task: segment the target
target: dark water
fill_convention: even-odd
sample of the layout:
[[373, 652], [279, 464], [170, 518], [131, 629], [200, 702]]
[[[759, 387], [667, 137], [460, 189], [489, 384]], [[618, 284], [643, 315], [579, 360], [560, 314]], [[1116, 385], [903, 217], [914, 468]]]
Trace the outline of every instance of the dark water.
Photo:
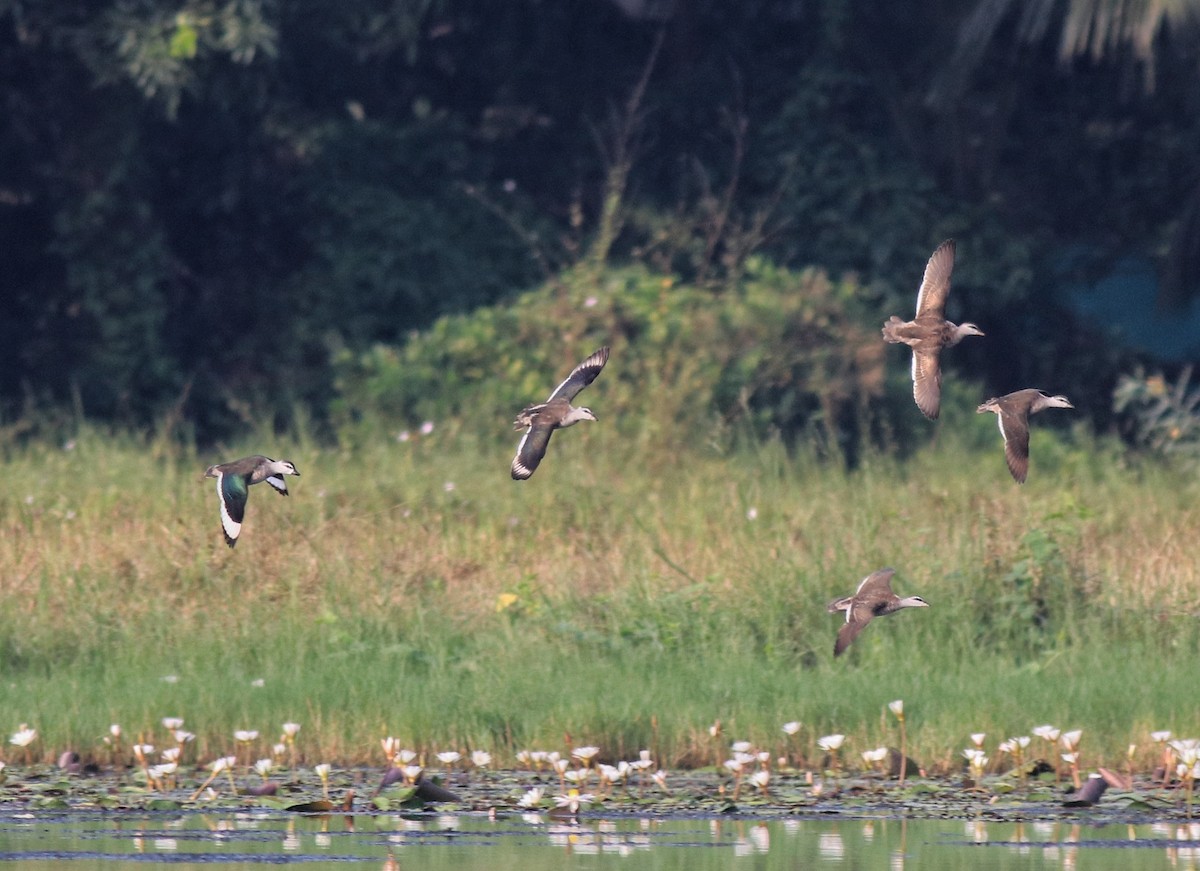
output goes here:
[[155, 866], [245, 868], [289, 863], [318, 870], [354, 866], [374, 868], [520, 869], [729, 869], [918, 869], [1200, 869], [1200, 823], [1092, 827], [1072, 822], [1006, 823], [941, 820], [799, 818], [768, 822], [736, 819], [582, 819], [576, 822], [549, 819], [546, 815], [507, 816], [493, 821], [482, 815], [371, 816], [314, 818], [271, 812], [166, 815], [121, 813], [108, 815], [58, 812], [0, 815], [0, 860], [6, 867], [140, 869]]

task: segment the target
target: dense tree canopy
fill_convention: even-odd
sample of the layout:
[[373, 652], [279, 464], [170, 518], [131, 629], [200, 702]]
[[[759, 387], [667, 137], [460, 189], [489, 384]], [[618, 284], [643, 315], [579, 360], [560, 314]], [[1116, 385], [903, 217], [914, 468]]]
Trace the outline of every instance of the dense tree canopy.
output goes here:
[[1089, 392], [1105, 406], [1122, 354], [1044, 317], [1067, 245], [1088, 252], [1071, 267], [1086, 279], [1131, 250], [1157, 259], [1167, 303], [1195, 294], [1200, 256], [1200, 123], [1195, 4], [1028, 0], [885, 2], [881, 0], [571, 0], [344, 0], [0, 1], [0, 86], [7, 122], [0, 130], [0, 234], [8, 264], [0, 308], [0, 402], [9, 421], [27, 407], [74, 407], [97, 417], [141, 425], [175, 408], [203, 438], [219, 437], [259, 414], [286, 415], [302, 405], [322, 416], [335, 392], [330, 361], [344, 350], [398, 342], [441, 315], [492, 303], [581, 262], [635, 260], [719, 293], [736, 286], [749, 255], [858, 276], [862, 309], [905, 309], [928, 251], [947, 235], [959, 238], [958, 285], [1003, 352], [964, 348], [963, 359], [1006, 390], [1054, 372], [1057, 389]]

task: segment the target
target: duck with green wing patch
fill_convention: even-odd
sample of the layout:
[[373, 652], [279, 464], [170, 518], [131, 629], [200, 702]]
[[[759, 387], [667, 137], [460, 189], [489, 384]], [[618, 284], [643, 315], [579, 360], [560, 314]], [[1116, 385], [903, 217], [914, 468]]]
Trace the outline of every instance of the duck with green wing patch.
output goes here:
[[205, 477], [216, 478], [223, 534], [229, 547], [233, 548], [237, 543], [245, 513], [249, 486], [266, 481], [281, 495], [288, 496], [284, 475], [300, 475], [293, 463], [286, 460], [277, 460], [257, 455], [222, 464], [214, 464], [206, 470]]

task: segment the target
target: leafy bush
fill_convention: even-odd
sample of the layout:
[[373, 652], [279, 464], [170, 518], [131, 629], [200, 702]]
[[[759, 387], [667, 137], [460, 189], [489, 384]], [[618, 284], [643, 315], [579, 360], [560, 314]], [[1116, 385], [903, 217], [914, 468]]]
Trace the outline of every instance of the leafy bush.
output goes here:
[[1126, 415], [1130, 422], [1129, 436], [1135, 445], [1156, 454], [1177, 454], [1193, 457], [1200, 455], [1200, 414], [1196, 411], [1200, 403], [1200, 388], [1192, 387], [1190, 383], [1192, 368], [1188, 365], [1180, 374], [1175, 385], [1171, 386], [1161, 374], [1148, 376], [1140, 369], [1133, 375], [1124, 375], [1120, 377], [1113, 392], [1113, 406], [1116, 413]]
[[818, 271], [793, 273], [752, 258], [738, 290], [715, 294], [636, 267], [597, 274], [583, 268], [501, 307], [482, 308], [468, 315], [445, 317], [401, 347], [378, 345], [363, 353], [341, 352], [335, 360], [337, 398], [334, 414], [343, 426], [358, 420], [392, 425], [429, 419], [458, 418], [462, 427], [495, 433], [520, 407], [541, 399], [581, 357], [604, 343], [613, 346], [613, 362], [588, 393], [601, 415], [627, 421], [623, 429], [638, 439], [694, 432], [704, 439], [723, 438], [733, 425], [790, 435], [813, 426], [826, 437], [839, 438], [839, 428], [862, 412], [868, 400], [882, 393], [884, 349], [872, 315], [861, 312], [853, 282], [835, 283]]

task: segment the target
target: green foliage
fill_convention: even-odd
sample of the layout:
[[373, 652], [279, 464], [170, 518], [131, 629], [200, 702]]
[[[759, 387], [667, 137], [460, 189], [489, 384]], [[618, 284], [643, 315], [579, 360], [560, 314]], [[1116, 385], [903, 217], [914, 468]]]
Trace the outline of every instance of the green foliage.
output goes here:
[[344, 352], [335, 359], [339, 397], [334, 409], [343, 424], [362, 418], [394, 428], [427, 419], [448, 420], [473, 433], [497, 432], [498, 424], [526, 405], [541, 400], [578, 359], [603, 343], [613, 346], [613, 362], [589, 393], [589, 401], [636, 439], [725, 442], [730, 426], [744, 426], [757, 433], [812, 431], [836, 444], [843, 439], [842, 429], [883, 389], [882, 346], [858, 305], [853, 283], [835, 284], [818, 272], [792, 273], [753, 259], [738, 290], [718, 294], [677, 283], [673, 278], [634, 268], [607, 272], [597, 279], [585, 269], [517, 298], [511, 305], [482, 308], [469, 315], [444, 318], [400, 348], [377, 346], [365, 353]]
[[1125, 415], [1130, 422], [1130, 438], [1135, 445], [1150, 452], [1164, 456], [1179, 455], [1196, 458], [1200, 451], [1200, 389], [1190, 386], [1192, 367], [1187, 365], [1180, 374], [1174, 386], [1169, 385], [1161, 374], [1147, 376], [1140, 367], [1133, 375], [1121, 375], [1113, 392], [1113, 407], [1117, 413]]

